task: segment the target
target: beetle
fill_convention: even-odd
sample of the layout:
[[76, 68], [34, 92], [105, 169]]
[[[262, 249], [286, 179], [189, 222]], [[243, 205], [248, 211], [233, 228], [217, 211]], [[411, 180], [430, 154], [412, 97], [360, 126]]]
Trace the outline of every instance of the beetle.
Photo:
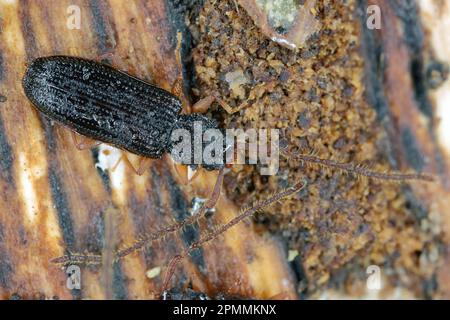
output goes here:
[[[201, 123], [203, 132], [210, 129], [220, 129], [217, 122], [199, 113], [181, 114], [182, 104], [176, 95], [105, 64], [77, 57], [61, 56], [39, 57], [28, 66], [22, 82], [25, 94], [36, 108], [49, 118], [62, 124], [82, 135], [117, 147], [145, 157], [135, 172], [142, 175], [149, 163], [144, 159], [157, 158], [172, 150], [171, 133], [177, 129], [184, 129], [193, 134], [195, 122]], [[259, 210], [302, 190], [306, 184], [304, 180], [244, 210], [232, 220], [201, 237], [198, 241], [193, 243], [180, 254], [174, 257], [169, 264], [164, 285], [165, 290], [177, 263], [199, 247], [215, 238], [243, 220], [253, 215]], [[295, 154], [286, 149], [281, 152], [288, 157], [294, 157], [303, 162], [374, 179], [399, 181], [412, 180], [432, 181], [434, 177], [419, 173], [380, 173], [359, 165], [343, 163], [321, 158], [314, 155]], [[207, 170], [219, 170], [219, 174], [210, 198], [197, 212], [190, 217], [153, 234], [144, 236], [133, 245], [116, 253], [116, 258], [120, 259], [143, 247], [149, 242], [162, 238], [165, 233], [174, 232], [194, 222], [215, 206], [219, 197], [224, 175], [224, 164], [216, 164], [202, 163], [201, 166]], [[82, 263], [100, 263], [101, 259], [97, 256], [90, 255], [71, 254], [52, 260], [61, 264]], [[231, 108], [218, 97], [212, 96], [199, 101], [196, 105], [200, 111], [215, 100], [230, 113]], [[192, 157], [184, 164], [196, 167]]]
[[[39, 57], [29, 65], [23, 79], [23, 87], [26, 95], [38, 110], [51, 119], [63, 124], [79, 134], [107, 143], [147, 158], [160, 158], [165, 153], [171, 152], [172, 148], [171, 133], [177, 129], [184, 129], [193, 133], [194, 123], [199, 123], [204, 132], [210, 129], [218, 129], [217, 122], [199, 113], [189, 114], [180, 114], [182, 107], [181, 101], [172, 93], [104, 64], [76, 57], [62, 56]], [[213, 164], [203, 163], [202, 167], [208, 170], [216, 170], [222, 168], [224, 164]], [[142, 174], [148, 162], [144, 161], [135, 172]], [[211, 98], [200, 103], [212, 103]], [[183, 163], [195, 166], [192, 158], [190, 163]]]

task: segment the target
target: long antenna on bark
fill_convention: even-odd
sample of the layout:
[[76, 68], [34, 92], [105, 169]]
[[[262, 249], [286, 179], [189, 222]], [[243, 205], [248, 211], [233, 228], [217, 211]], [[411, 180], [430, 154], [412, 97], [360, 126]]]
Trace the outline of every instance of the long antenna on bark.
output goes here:
[[242, 209], [238, 216], [234, 218], [227, 223], [204, 235], [197, 241], [193, 243], [180, 254], [173, 257], [169, 264], [163, 284], [163, 292], [167, 290], [170, 281], [175, 271], [175, 269], [178, 263], [189, 255], [194, 251], [217, 237], [225, 232], [245, 219], [250, 217], [260, 210], [300, 191], [307, 185], [307, 181], [304, 180], [291, 187], [281, 192], [277, 193], [265, 200], [257, 202], [247, 209]]
[[280, 153], [287, 158], [294, 158], [308, 165], [316, 165], [328, 169], [334, 169], [345, 173], [379, 180], [390, 181], [405, 182], [403, 181], [417, 180], [431, 182], [435, 180], [433, 176], [425, 173], [405, 173], [393, 171], [382, 172], [373, 170], [364, 165], [351, 163], [343, 163], [328, 159], [324, 159], [312, 154], [293, 153], [283, 148]]

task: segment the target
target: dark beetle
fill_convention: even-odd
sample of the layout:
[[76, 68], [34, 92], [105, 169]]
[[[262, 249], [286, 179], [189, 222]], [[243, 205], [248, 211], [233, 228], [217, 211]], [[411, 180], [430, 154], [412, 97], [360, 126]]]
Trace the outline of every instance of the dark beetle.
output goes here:
[[[182, 107], [180, 100], [172, 94], [158, 87], [109, 66], [85, 59], [65, 56], [52, 56], [35, 59], [27, 68], [23, 81], [24, 92], [38, 110], [51, 119], [61, 123], [80, 134], [115, 146], [145, 157], [154, 158], [160, 158], [163, 154], [172, 150], [171, 134], [173, 130], [183, 128], [193, 133], [193, 122], [201, 122], [203, 132], [209, 129], [216, 129], [219, 125], [213, 120], [200, 114], [192, 114], [188, 115], [180, 114]], [[204, 168], [210, 170], [220, 169], [223, 165], [202, 164]]]

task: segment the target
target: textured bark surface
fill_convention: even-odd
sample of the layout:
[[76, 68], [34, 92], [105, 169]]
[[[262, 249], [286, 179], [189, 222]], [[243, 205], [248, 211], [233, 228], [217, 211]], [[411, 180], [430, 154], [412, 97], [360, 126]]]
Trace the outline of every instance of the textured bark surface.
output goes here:
[[[239, 0], [201, 1], [137, 0], [130, 1], [0, 0], [0, 299], [13, 298], [97, 298], [148, 299], [160, 292], [168, 261], [200, 236], [200, 232], [226, 222], [238, 215], [239, 207], [265, 198], [306, 176], [310, 185], [298, 195], [266, 210], [257, 223], [246, 221], [184, 260], [177, 270], [170, 286], [176, 292], [186, 292], [186, 287], [212, 296], [233, 296], [253, 298], [383, 297], [450, 298], [450, 195], [448, 122], [438, 120], [447, 113], [450, 85], [447, 76], [450, 59], [448, 31], [450, 5], [441, 0], [350, 0], [342, 3], [329, 0], [305, 1], [315, 9], [301, 15], [320, 22], [320, 32], [314, 23], [298, 24], [309, 30], [294, 29], [292, 36], [305, 46], [296, 52], [269, 40], [284, 30], [272, 30], [254, 1]], [[277, 177], [261, 177], [254, 166], [236, 166], [225, 176], [225, 190], [212, 216], [113, 264], [113, 251], [133, 243], [138, 237], [190, 216], [193, 197], [207, 198], [218, 173], [203, 173], [189, 186], [183, 185], [169, 157], [153, 161], [150, 170], [140, 178], [121, 163], [113, 172], [112, 168], [122, 152], [105, 146], [83, 151], [76, 150], [69, 131], [41, 116], [25, 97], [20, 83], [28, 62], [39, 56], [61, 54], [93, 59], [112, 52], [112, 65], [168, 90], [184, 70], [187, 94], [182, 97], [185, 112], [189, 112], [190, 85], [196, 98], [217, 92], [232, 106], [250, 98], [251, 106], [232, 116], [214, 108], [209, 112], [227, 127], [278, 127], [298, 149], [314, 149], [326, 158], [374, 164], [377, 170], [397, 169], [432, 173], [438, 178], [435, 184], [414, 183], [401, 186], [362, 180], [303, 166], [291, 159], [283, 160]], [[65, 271], [49, 261], [68, 252], [102, 254], [103, 265], [81, 267], [82, 290], [67, 290]], [[384, 286], [381, 292], [368, 292], [366, 268], [373, 264], [381, 266]], [[366, 24], [368, 5], [379, 5], [382, 15], [382, 30], [368, 30]], [[67, 26], [69, 4], [81, 7], [81, 30], [70, 30]], [[177, 63], [177, 30], [183, 32], [183, 67]], [[186, 7], [193, 11], [185, 20]], [[288, 263], [286, 248], [292, 253]]]
[[[442, 58], [437, 55], [430, 34], [430, 20], [420, 18], [425, 14], [424, 1], [367, 1], [368, 5], [378, 5], [383, 13], [383, 31], [370, 36], [366, 31], [366, 54], [369, 62], [367, 72], [371, 103], [379, 108], [379, 112], [384, 115], [383, 121], [393, 146], [391, 154], [397, 163], [434, 173], [437, 178], [437, 183], [426, 186], [413, 184], [412, 189], [419, 207], [428, 209], [426, 215], [438, 217], [443, 233], [443, 244], [439, 251], [442, 258], [436, 264], [436, 271], [429, 286], [433, 286], [435, 292], [429, 296], [450, 299], [448, 278], [449, 274], [450, 196], [450, 169], [449, 136], [440, 129], [441, 116], [448, 120], [448, 115], [437, 108], [434, 96], [441, 86], [446, 87], [448, 72], [448, 57]], [[448, 2], [432, 1], [427, 4], [435, 10], [448, 11]], [[448, 24], [448, 16], [442, 15], [436, 19], [436, 24]]]
[[[450, 38], [447, 32], [450, 22], [450, 3], [438, 1], [426, 1], [420, 0], [417, 4], [420, 11], [420, 16], [423, 26], [424, 45], [427, 48], [423, 55], [427, 58], [428, 66], [427, 71], [430, 90], [428, 92], [428, 101], [433, 107], [433, 111], [434, 117], [438, 120], [435, 124], [433, 133], [435, 146], [441, 150], [442, 154], [441, 158], [442, 166], [441, 172], [443, 173], [442, 182], [447, 193], [441, 195], [445, 198], [449, 198], [448, 192], [450, 181], [449, 176], [450, 138], [449, 123], [450, 119], [449, 114], [450, 107], [448, 98], [450, 93], [450, 83], [448, 76], [450, 61]], [[436, 281], [438, 287], [439, 297], [450, 299], [450, 208], [447, 202], [447, 206], [443, 205], [441, 213], [443, 225], [445, 232], [445, 245], [442, 249], [442, 254], [443, 258], [438, 272]], [[434, 195], [429, 201], [436, 199], [437, 195]]]
[[[250, 99], [250, 106], [238, 114], [230, 116], [216, 111], [227, 127], [247, 128], [260, 127], [278, 128], [291, 146], [304, 153], [315, 152], [322, 158], [363, 164], [379, 171], [395, 170], [433, 173], [437, 178], [434, 184], [416, 182], [399, 185], [372, 180], [360, 180], [315, 166], [307, 166], [295, 159], [282, 159], [278, 176], [262, 177], [253, 165], [235, 169], [236, 178], [227, 180], [228, 195], [238, 203], [261, 199], [304, 177], [310, 183], [300, 194], [267, 209], [259, 221], [272, 231], [282, 235], [295, 258], [298, 278], [297, 289], [302, 297], [368, 297], [442, 297], [449, 282], [440, 279], [445, 276], [449, 206], [447, 137], [435, 134], [439, 123], [431, 97], [435, 87], [447, 79], [445, 62], [436, 61], [420, 18], [420, 6], [414, 1], [316, 1], [313, 12], [322, 27], [297, 53], [282, 47], [267, 39], [271, 35], [256, 28], [249, 15], [236, 10], [234, 1], [207, 1], [199, 19], [199, 39], [193, 55], [198, 78], [200, 97], [207, 92], [219, 92], [233, 106]], [[379, 266], [384, 290], [367, 290], [367, 269], [373, 265]], [[375, 5], [380, 9], [381, 29], [370, 30], [367, 26], [369, 5]], [[241, 74], [236, 83], [224, 81], [236, 74]], [[438, 1], [433, 4], [438, 7], [443, 5]]]
[[[165, 1], [0, 1], [0, 92], [2, 96], [0, 139], [1, 157], [0, 196], [0, 297], [4, 299], [13, 298], [95, 298], [114, 298], [147, 299], [159, 293], [168, 261], [188, 244], [198, 238], [201, 230], [205, 227], [228, 221], [240, 210], [223, 196], [219, 202], [214, 217], [198, 226], [186, 227], [177, 237], [151, 244], [144, 250], [111, 265], [111, 251], [134, 242], [139, 235], [159, 229], [175, 220], [183, 219], [190, 214], [191, 199], [195, 195], [208, 197], [216, 177], [215, 173], [204, 174], [190, 187], [180, 185], [170, 159], [155, 160], [147, 173], [140, 178], [122, 164], [113, 172], [96, 169], [98, 158], [106, 155], [100, 149], [79, 151], [75, 148], [68, 130], [45, 119], [34, 109], [24, 96], [21, 81], [27, 63], [37, 57], [48, 55], [72, 55], [93, 59], [106, 53], [113, 53], [112, 65], [169, 90], [181, 71], [176, 61], [176, 25]], [[294, 287], [283, 250], [273, 239], [255, 234], [251, 224], [241, 224], [218, 241], [197, 251], [178, 268], [170, 287], [182, 291], [188, 286], [212, 296], [223, 294], [260, 298], [266, 298], [282, 293], [287, 297], [294, 297]], [[48, 261], [67, 252], [104, 254], [104, 266], [82, 267], [82, 290], [67, 290], [65, 272]], [[66, 25], [69, 16], [67, 9], [69, 5], [78, 5], [81, 9], [81, 30], [70, 30]], [[117, 156], [118, 151], [108, 151]]]

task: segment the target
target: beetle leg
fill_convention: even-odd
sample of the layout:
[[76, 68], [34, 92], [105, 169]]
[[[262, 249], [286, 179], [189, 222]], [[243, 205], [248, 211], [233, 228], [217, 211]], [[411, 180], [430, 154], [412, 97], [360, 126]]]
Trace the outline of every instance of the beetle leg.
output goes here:
[[72, 134], [72, 138], [77, 149], [80, 150], [84, 150], [89, 149], [93, 147], [95, 147], [101, 144], [101, 142], [93, 140], [84, 136], [82, 136], [77, 133], [73, 131], [70, 133]]
[[221, 107], [228, 113], [233, 114], [240, 111], [248, 106], [248, 102], [247, 101], [236, 107], [232, 107], [223, 100], [217, 96], [215, 95], [211, 95], [213, 96], [208, 96], [200, 100], [192, 106], [192, 111], [195, 113], [206, 113], [206, 112], [214, 101], [218, 102]]
[[218, 176], [214, 186], [213, 191], [205, 204], [202, 207], [187, 218], [181, 221], [177, 222], [157, 231], [143, 236], [131, 246], [120, 250], [116, 254], [116, 258], [121, 259], [130, 254], [144, 247], [150, 243], [159, 240], [163, 238], [169, 234], [174, 233], [178, 231], [188, 225], [195, 223], [199, 219], [206, 214], [208, 210], [212, 209], [216, 204], [219, 198], [224, 176], [224, 169], [221, 169]]
[[174, 82], [171, 89], [171, 93], [177, 97], [181, 97], [183, 93], [183, 77], [181, 76], [179, 76]]
[[183, 255], [177, 255], [173, 257], [169, 263], [167, 269], [166, 274], [163, 281], [162, 292], [163, 293], [167, 291], [169, 287], [169, 283], [173, 276], [175, 272], [175, 270], [178, 264], [184, 257]]
[[[178, 177], [180, 178], [182, 186], [183, 185], [188, 185], [189, 181], [189, 180], [184, 172], [182, 173], [178, 168], [178, 164], [175, 162], [173, 162], [173, 167]], [[182, 168], [183, 170], [184, 171], [184, 168]]]
[[167, 290], [171, 279], [175, 272], [176, 267], [179, 262], [191, 254], [194, 250], [198, 249], [207, 243], [215, 239], [222, 234], [242, 221], [252, 216], [260, 210], [277, 202], [284, 198], [291, 196], [297, 193], [306, 187], [307, 183], [306, 178], [302, 182], [298, 182], [293, 186], [281, 192], [277, 193], [265, 200], [256, 203], [252, 206], [246, 209], [244, 209], [235, 217], [228, 222], [215, 229], [212, 231], [200, 236], [199, 240], [193, 243], [181, 253], [172, 258], [168, 266], [163, 283], [163, 292]]
[[195, 113], [205, 113], [207, 112], [209, 108], [215, 100], [215, 97], [213, 96], [208, 96], [204, 98], [195, 103], [192, 107], [192, 112]]
[[144, 174], [144, 172], [148, 170], [150, 168], [152, 161], [152, 159], [143, 157], [140, 161], [138, 169], [136, 172], [139, 176]]
[[120, 157], [112, 167], [111, 170], [111, 172], [114, 172], [117, 168], [120, 163], [123, 159], [124, 156], [122, 154]]
[[[188, 166], [180, 165], [174, 162], [173, 163], [174, 169], [177, 175], [180, 179], [182, 185], [187, 185], [194, 181], [198, 176], [200, 172], [200, 170], [199, 169], [195, 170], [192, 175], [192, 169]], [[179, 166], [183, 167], [181, 168], [184, 172], [180, 172]]]
[[[183, 76], [181, 71], [180, 73], [176, 80], [173, 82], [172, 87], [171, 93], [175, 95], [176, 97], [181, 98], [183, 95]], [[177, 44], [175, 52], [176, 54], [176, 62], [178, 67], [182, 70], [183, 64], [181, 56], [182, 35], [182, 33], [181, 32], [177, 32]]]
[[[211, 195], [207, 201], [199, 210], [198, 215], [200, 216], [204, 215], [207, 211], [214, 208], [220, 196], [221, 191], [224, 177], [224, 172], [225, 172], [223, 168], [220, 169], [220, 170], [212, 192]], [[193, 180], [196, 176], [196, 173], [192, 178]], [[194, 214], [197, 215], [197, 213]]]
[[242, 103], [238, 106], [236, 107], [232, 107], [219, 97], [215, 96], [215, 99], [219, 104], [228, 114], [232, 114], [236, 113], [245, 108], [248, 106], [248, 102], [246, 101]]
[[187, 113], [191, 113], [190, 103], [189, 102], [186, 98], [185, 93], [184, 95], [183, 78], [181, 75], [173, 82], [171, 89], [171, 93], [180, 99], [182, 103], [183, 109]]
[[115, 166], [114, 164], [113, 170], [114, 170], [120, 161], [123, 160], [125, 161], [126, 165], [130, 167], [137, 175], [141, 176], [149, 168], [151, 164], [151, 160], [150, 158], [142, 157], [140, 158], [139, 163], [137, 168], [135, 167], [126, 154], [123, 154], [116, 164]]

